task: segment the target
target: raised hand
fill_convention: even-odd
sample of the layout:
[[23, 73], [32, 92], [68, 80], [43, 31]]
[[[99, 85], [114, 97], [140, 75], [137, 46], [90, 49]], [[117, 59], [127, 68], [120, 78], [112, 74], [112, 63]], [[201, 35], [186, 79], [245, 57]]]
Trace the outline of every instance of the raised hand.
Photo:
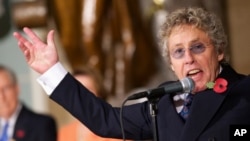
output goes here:
[[54, 41], [54, 32], [52, 29], [47, 35], [47, 43], [45, 43], [30, 29], [26, 27], [22, 29], [26, 34], [30, 40], [28, 40], [19, 33], [18, 32], [14, 32], [13, 35], [18, 41], [18, 45], [21, 50], [23, 53], [27, 62], [32, 69], [41, 74], [42, 74], [55, 64], [58, 62], [58, 55], [56, 49], [56, 47]]

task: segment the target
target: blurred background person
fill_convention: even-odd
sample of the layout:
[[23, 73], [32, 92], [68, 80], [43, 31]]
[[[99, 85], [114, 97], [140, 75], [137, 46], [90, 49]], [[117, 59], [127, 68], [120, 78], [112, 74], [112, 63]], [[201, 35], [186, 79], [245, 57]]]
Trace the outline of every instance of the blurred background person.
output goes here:
[[56, 141], [57, 137], [57, 130], [56, 123], [53, 117], [46, 115], [35, 113], [26, 107], [19, 99], [19, 93], [20, 89], [17, 80], [17, 78], [14, 72], [5, 66], [0, 65], [0, 136], [0, 140], [3, 141], [15, 140], [16, 141]]
[[[58, 136], [58, 141], [121, 141], [121, 139], [116, 139], [106, 138], [100, 137], [95, 134], [92, 132], [78, 120], [74, 118], [75, 117], [71, 117], [75, 119], [69, 123], [63, 126], [59, 129]], [[89, 90], [96, 96], [101, 98], [106, 101], [107, 96], [105, 88], [104, 89], [102, 78], [99, 72], [94, 69], [93, 69], [86, 67], [82, 67], [77, 69], [73, 72], [74, 77]]]

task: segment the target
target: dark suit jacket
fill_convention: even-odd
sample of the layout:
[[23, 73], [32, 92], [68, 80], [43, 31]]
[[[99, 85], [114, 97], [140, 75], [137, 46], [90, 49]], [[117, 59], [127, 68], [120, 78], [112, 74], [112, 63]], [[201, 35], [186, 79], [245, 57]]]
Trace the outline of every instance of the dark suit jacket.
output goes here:
[[[219, 94], [214, 92], [212, 89], [208, 89], [195, 95], [191, 108], [191, 114], [185, 124], [176, 111], [176, 109], [173, 103], [172, 95], [165, 95], [159, 100], [158, 105], [157, 123], [158, 131], [159, 141], [193, 141], [197, 140], [202, 141], [212, 140], [225, 141], [229, 141], [229, 131], [230, 125], [237, 124], [250, 124], [250, 77], [238, 74], [229, 66], [223, 66], [223, 70], [218, 77], [226, 79], [228, 82], [227, 90], [224, 92]], [[121, 138], [122, 137], [120, 128], [119, 115], [120, 108], [113, 108], [108, 104], [99, 99], [98, 99], [79, 83], [68, 73], [66, 76], [54, 91], [51, 96], [52, 99], [61, 105], [81, 121], [94, 132], [102, 136], [115, 137]], [[152, 118], [149, 112], [149, 107], [147, 102], [129, 106], [125, 106], [123, 110], [123, 120], [126, 137], [132, 139], [153, 139], [152, 126]]]
[[18, 117], [15, 125], [13, 137], [15, 141], [56, 141], [57, 139], [57, 134], [56, 123], [54, 119], [50, 116], [41, 114], [38, 114], [33, 112], [23, 105], [23, 106]]

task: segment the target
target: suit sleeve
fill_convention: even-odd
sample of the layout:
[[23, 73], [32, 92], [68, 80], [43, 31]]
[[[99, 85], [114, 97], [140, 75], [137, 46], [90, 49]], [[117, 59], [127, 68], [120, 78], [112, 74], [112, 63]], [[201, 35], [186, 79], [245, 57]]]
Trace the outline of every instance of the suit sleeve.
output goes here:
[[[56, 88], [50, 97], [52, 99], [63, 107], [79, 120], [86, 126], [96, 134], [100, 136], [107, 137], [118, 138], [122, 138], [121, 128], [119, 119], [120, 113], [120, 108], [115, 108], [101, 99], [96, 97], [89, 91], [77, 81], [68, 73]], [[151, 122], [151, 118], [149, 113], [148, 105], [146, 101], [145, 103], [126, 106], [123, 109], [123, 119], [125, 135], [127, 139], [152, 139]]]

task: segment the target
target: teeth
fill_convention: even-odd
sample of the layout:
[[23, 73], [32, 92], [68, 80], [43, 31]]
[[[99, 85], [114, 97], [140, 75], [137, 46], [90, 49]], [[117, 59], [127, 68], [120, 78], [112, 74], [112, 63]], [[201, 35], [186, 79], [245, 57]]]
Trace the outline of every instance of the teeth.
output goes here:
[[195, 69], [197, 70], [192, 70], [187, 74], [194, 74], [200, 71], [201, 70]]

